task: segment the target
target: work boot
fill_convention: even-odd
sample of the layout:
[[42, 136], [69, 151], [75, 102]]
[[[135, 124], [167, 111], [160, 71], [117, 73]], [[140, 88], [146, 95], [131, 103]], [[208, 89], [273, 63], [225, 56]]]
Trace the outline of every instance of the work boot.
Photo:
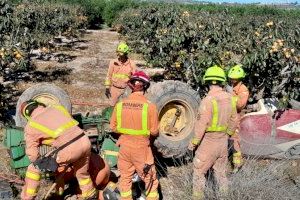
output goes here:
[[103, 191], [103, 196], [104, 200], [118, 200], [120, 195], [118, 193], [117, 185], [115, 183], [111, 182], [109, 182]]
[[86, 200], [98, 200], [99, 191], [97, 189], [95, 193], [93, 196], [83, 199]]

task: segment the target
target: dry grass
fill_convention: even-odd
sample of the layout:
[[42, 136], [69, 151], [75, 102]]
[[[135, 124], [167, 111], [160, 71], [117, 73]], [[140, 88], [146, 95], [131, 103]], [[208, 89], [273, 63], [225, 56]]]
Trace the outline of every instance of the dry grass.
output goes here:
[[[229, 175], [230, 184], [228, 193], [226, 196], [222, 196], [215, 191], [212, 181], [212, 176], [208, 174], [208, 179], [205, 194], [205, 199], [214, 200], [220, 199], [229, 200], [281, 200], [286, 199], [293, 200], [300, 199], [300, 184], [294, 181], [298, 178], [299, 180], [299, 174], [294, 174], [294, 177], [291, 177], [288, 172], [291, 171], [291, 167], [297, 168], [297, 166], [292, 166], [290, 161], [269, 161], [257, 159], [248, 159], [241, 170], [235, 174]], [[160, 179], [163, 197], [163, 199], [172, 200], [182, 199], [187, 200], [192, 199], [191, 195], [192, 193], [192, 162], [187, 165], [183, 165], [178, 167], [172, 167], [168, 169], [168, 173], [166, 177]], [[182, 165], [181, 161], [175, 161], [175, 165]]]
[[0, 156], [1, 154], [0, 159], [0, 173], [5, 174], [12, 174], [12, 171], [9, 165], [9, 155], [6, 148], [5, 148], [3, 144], [4, 134], [4, 130], [2, 129], [0, 129]]

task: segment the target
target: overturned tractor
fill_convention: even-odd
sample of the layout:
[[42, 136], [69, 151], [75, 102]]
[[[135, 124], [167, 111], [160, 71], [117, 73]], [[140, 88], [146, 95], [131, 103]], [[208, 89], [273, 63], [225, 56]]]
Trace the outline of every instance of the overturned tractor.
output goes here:
[[[47, 105], [56, 104], [61, 104], [68, 110], [79, 123], [79, 125], [89, 137], [93, 148], [93, 152], [103, 157], [107, 162], [112, 170], [116, 170], [117, 156], [119, 148], [115, 145], [117, 137], [109, 128], [110, 119], [112, 112], [112, 108], [108, 107], [103, 110], [101, 114], [89, 116], [85, 116], [80, 113], [72, 113], [72, 107], [70, 99], [66, 92], [60, 88], [52, 84], [38, 84], [27, 89], [19, 98], [16, 109], [15, 126], [7, 127], [5, 131], [5, 137], [4, 142], [9, 151], [11, 159], [11, 166], [19, 176], [24, 177], [26, 167], [31, 163], [25, 153], [25, 146], [23, 128], [26, 123], [25, 119], [19, 114], [20, 105], [25, 101], [32, 99], [41, 101]], [[258, 156], [278, 158], [287, 158], [291, 159], [300, 157], [300, 109], [289, 109], [279, 110], [276, 106], [276, 102], [268, 100], [259, 100], [256, 106], [252, 106], [252, 110], [243, 116], [240, 126], [240, 131], [242, 150], [244, 154]], [[184, 83], [177, 81], [164, 81], [152, 84], [147, 94], [148, 98], [158, 106], [160, 124], [159, 127], [160, 134], [154, 143], [158, 153], [164, 158], [175, 158], [182, 157], [186, 153], [189, 142], [194, 133], [194, 128], [195, 118], [200, 101], [199, 94]], [[44, 155], [49, 151], [49, 146], [43, 145], [40, 149], [40, 154]]]

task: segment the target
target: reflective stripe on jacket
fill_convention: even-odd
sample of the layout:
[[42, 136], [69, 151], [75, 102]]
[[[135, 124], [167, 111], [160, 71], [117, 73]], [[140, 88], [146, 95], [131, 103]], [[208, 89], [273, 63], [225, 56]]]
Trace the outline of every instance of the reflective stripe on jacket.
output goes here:
[[204, 136], [210, 138], [214, 139], [216, 138], [221, 139], [219, 138], [227, 139], [228, 135], [232, 135], [236, 129], [238, 120], [237, 115], [236, 109], [233, 104], [236, 103], [236, 99], [231, 97], [233, 96], [222, 89], [221, 87], [213, 85], [205, 98], [202, 99], [197, 116], [197, 120], [195, 124], [195, 135], [191, 142], [198, 145]]
[[142, 103], [141, 115], [142, 121], [141, 129], [137, 129], [132, 127], [127, 127], [125, 128], [122, 123], [122, 117], [131, 117], [129, 116], [123, 116], [123, 102], [121, 102], [116, 105], [117, 127], [117, 129], [116, 129], [118, 133], [132, 135], [150, 135], [150, 131], [148, 128], [148, 103]]
[[45, 134], [51, 138], [56, 138], [62, 134], [62, 133], [71, 128], [78, 125], [78, 123], [76, 120], [72, 119], [70, 114], [68, 112], [63, 106], [55, 105], [54, 106], [50, 106], [52, 107], [61, 113], [66, 117], [70, 118], [70, 121], [65, 123], [63, 123], [54, 129], [47, 126], [47, 124], [43, 124], [32, 119], [29, 120], [28, 123], [29, 126], [40, 131]]
[[[212, 119], [211, 124], [208, 128], [207, 126], [206, 132], [222, 132], [227, 131], [228, 125], [226, 124], [220, 125], [219, 122], [219, 108], [218, 103], [216, 99], [212, 99]], [[231, 97], [231, 106], [232, 110], [236, 109], [237, 97]]]
[[110, 61], [108, 72], [106, 78], [104, 85], [107, 87], [109, 87], [112, 85], [119, 88], [126, 88], [128, 80], [129, 80], [131, 75], [135, 72], [136, 68], [136, 67], [135, 63], [131, 60], [129, 59], [124, 63], [121, 62], [117, 59], [115, 59]]

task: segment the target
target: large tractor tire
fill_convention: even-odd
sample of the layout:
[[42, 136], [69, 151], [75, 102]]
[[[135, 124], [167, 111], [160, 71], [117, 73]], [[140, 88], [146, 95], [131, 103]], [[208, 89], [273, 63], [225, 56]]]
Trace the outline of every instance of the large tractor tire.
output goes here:
[[162, 155], [163, 157], [168, 158], [172, 157], [177, 158], [182, 156], [186, 153], [189, 142], [192, 137], [194, 133], [194, 126], [197, 112], [200, 100], [199, 94], [194, 90], [184, 83], [179, 81], [162, 81], [164, 82], [153, 83], [148, 91], [147, 95], [151, 102], [156, 104], [158, 109], [160, 122], [159, 129], [160, 134], [154, 143], [157, 149]]
[[62, 89], [53, 84], [45, 83], [40, 83], [42, 84], [37, 84], [25, 90], [19, 98], [17, 103], [15, 120], [16, 126], [20, 127], [24, 127], [26, 123], [26, 119], [21, 115], [20, 111], [20, 107], [22, 103], [28, 100], [33, 99], [40, 101], [47, 105], [55, 104], [59, 104], [58, 103], [62, 105], [71, 113], [71, 102], [69, 97], [67, 93]]

